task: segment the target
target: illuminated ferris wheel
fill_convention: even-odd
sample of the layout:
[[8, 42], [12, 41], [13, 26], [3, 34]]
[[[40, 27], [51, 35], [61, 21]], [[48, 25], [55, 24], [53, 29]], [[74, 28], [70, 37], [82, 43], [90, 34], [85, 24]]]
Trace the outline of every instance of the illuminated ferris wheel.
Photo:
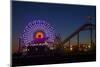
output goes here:
[[41, 43], [45, 42], [49, 42], [53, 43], [55, 38], [55, 32], [53, 27], [47, 22], [43, 20], [35, 20], [31, 22], [26, 26], [22, 35], [22, 39], [25, 45], [26, 45], [27, 47], [28, 43], [33, 43], [33, 45], [36, 43], [42, 42]]

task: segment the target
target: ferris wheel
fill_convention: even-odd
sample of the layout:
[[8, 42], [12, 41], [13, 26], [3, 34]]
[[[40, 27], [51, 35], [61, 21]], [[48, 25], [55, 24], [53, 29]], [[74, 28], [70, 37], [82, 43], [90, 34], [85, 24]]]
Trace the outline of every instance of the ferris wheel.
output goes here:
[[[38, 31], [39, 33], [42, 32], [45, 34], [45, 37], [49, 38], [45, 41], [50, 42], [54, 42], [55, 36], [55, 31], [53, 27], [47, 22], [43, 20], [35, 20], [29, 23], [28, 24], [25, 28], [22, 35], [22, 39], [25, 45], [27, 46], [29, 42], [30, 43], [32, 41], [36, 40], [35, 39], [34, 34], [35, 36]], [[42, 35], [41, 37], [43, 37]]]

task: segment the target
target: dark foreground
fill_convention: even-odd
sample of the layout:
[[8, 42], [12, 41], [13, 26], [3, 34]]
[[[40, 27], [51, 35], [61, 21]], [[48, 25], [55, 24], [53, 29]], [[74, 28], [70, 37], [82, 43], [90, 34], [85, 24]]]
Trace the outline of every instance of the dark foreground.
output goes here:
[[60, 54], [48, 55], [41, 55], [27, 56], [13, 56], [12, 61], [12, 66], [21, 66], [32, 65], [36, 65], [49, 64], [65, 63], [79, 62], [83, 62], [96, 61], [96, 55], [95, 51], [91, 51], [93, 52], [77, 52], [64, 54]]

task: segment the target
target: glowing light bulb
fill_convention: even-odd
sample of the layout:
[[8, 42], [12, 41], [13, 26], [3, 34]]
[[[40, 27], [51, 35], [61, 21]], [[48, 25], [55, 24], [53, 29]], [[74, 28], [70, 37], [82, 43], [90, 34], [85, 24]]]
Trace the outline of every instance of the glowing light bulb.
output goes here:
[[71, 52], [73, 49], [71, 46], [70, 48]]
[[91, 45], [88, 45], [88, 48], [91, 48]]

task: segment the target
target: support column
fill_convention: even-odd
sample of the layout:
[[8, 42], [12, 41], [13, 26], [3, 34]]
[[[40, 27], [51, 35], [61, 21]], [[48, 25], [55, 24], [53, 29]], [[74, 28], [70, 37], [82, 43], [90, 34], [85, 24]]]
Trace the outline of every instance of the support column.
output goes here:
[[90, 30], [90, 42], [92, 46], [92, 27]]
[[78, 48], [79, 50], [79, 45], [80, 47], [79, 42], [79, 32], [77, 35], [77, 42]]
[[70, 49], [70, 39], [69, 41], [69, 51]]
[[21, 40], [22, 39], [18, 38], [19, 42], [18, 50], [18, 54], [20, 52], [21, 44]]

